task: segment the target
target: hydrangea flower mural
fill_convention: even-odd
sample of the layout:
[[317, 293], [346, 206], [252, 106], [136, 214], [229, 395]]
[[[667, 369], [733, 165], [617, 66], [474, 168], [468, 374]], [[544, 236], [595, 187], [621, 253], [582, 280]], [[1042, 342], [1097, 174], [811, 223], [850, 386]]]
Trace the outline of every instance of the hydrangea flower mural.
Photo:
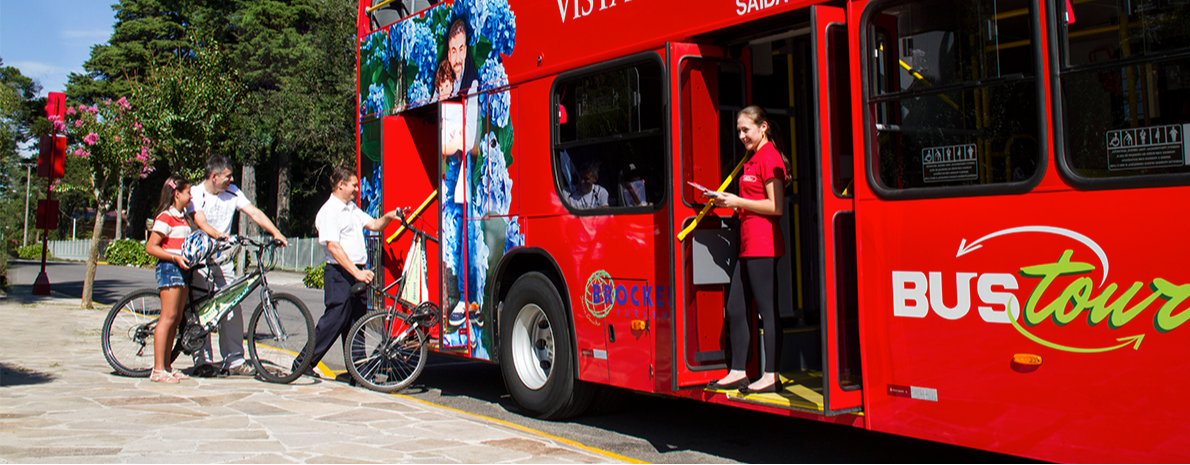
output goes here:
[[516, 29], [515, 16], [508, 4], [507, 0], [483, 0], [484, 8], [484, 19], [482, 23], [482, 35], [492, 46], [492, 51], [506, 56], [512, 55], [515, 43], [515, 37]]
[[[490, 117], [492, 122], [499, 127], [507, 127], [509, 122], [509, 108], [511, 104], [510, 92], [506, 89], [497, 92], [485, 93], [480, 95], [481, 110], [485, 116]], [[501, 60], [489, 57], [479, 73], [484, 84], [481, 89], [498, 88], [508, 85], [508, 79]]]
[[482, 209], [491, 215], [507, 215], [511, 208], [511, 195], [513, 182], [509, 177], [505, 156], [494, 133], [488, 133], [480, 144], [485, 162], [481, 190], [485, 193], [484, 197], [485, 203]]
[[374, 163], [371, 172], [364, 171], [365, 166], [361, 166], [361, 173], [364, 177], [360, 182], [361, 209], [374, 218], [381, 216], [383, 214], [381, 193], [382, 179], [382, 163]]
[[[452, 123], [464, 127], [466, 146], [452, 154], [442, 154], [440, 167], [439, 206], [439, 236], [445, 272], [443, 285], [446, 299], [440, 303], [447, 317], [442, 347], [469, 351], [470, 356], [487, 359], [493, 344], [484, 326], [491, 304], [486, 292], [492, 269], [509, 249], [526, 244], [517, 216], [513, 216], [513, 181], [509, 170], [513, 165], [514, 119], [512, 115], [513, 100], [503, 59], [512, 55], [515, 47], [516, 17], [506, 0], [457, 0], [442, 3], [371, 34], [360, 42], [359, 76], [361, 128], [381, 116], [431, 104], [441, 99], [461, 97], [470, 112], [475, 104], [480, 122]], [[361, 155], [361, 175], [367, 173], [361, 183], [362, 206], [370, 213], [383, 211], [379, 156], [366, 165]], [[451, 28], [466, 32], [466, 52], [460, 68], [457, 54], [451, 56], [448, 46]], [[455, 78], [454, 84], [434, 83], [440, 66], [450, 65]], [[361, 134], [361, 142], [374, 143], [371, 134]], [[440, 93], [440, 89], [454, 87], [453, 92]]]

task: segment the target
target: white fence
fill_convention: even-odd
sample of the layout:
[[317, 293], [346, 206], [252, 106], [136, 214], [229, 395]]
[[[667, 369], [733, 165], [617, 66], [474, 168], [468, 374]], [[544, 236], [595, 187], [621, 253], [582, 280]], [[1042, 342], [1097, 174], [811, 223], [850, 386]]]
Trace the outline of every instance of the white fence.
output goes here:
[[[276, 264], [275, 269], [290, 271], [301, 271], [310, 266], [320, 266], [325, 262], [323, 249], [318, 243], [317, 238], [291, 238], [289, 247], [281, 247], [276, 250]], [[86, 261], [90, 245], [90, 240], [76, 240], [72, 241], [49, 241], [49, 252], [60, 259], [76, 261]], [[104, 253], [111, 240], [104, 239], [100, 244], [100, 257], [104, 257]]]
[[[57, 241], [48, 241], [50, 254], [60, 259], [74, 261], [86, 261], [88, 257], [88, 253], [92, 242], [89, 240]], [[106, 239], [101, 239], [99, 249], [99, 256], [103, 257], [107, 247], [111, 241]]]

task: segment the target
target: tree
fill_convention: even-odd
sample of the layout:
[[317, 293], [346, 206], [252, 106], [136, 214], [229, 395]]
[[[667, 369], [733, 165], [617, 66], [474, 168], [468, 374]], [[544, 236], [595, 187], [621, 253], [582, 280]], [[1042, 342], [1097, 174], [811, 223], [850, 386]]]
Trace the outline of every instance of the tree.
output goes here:
[[193, 180], [201, 177], [203, 164], [210, 155], [228, 149], [232, 136], [238, 129], [238, 120], [234, 112], [243, 94], [243, 87], [235, 70], [230, 67], [227, 56], [213, 39], [200, 39], [192, 35], [189, 55], [172, 60], [152, 69], [143, 83], [133, 83], [133, 95], [138, 103], [136, 115], [145, 128], [149, 139], [156, 141], [158, 154], [167, 161], [171, 170]]
[[190, 0], [120, 0], [112, 6], [116, 17], [113, 33], [107, 44], [93, 46], [90, 57], [83, 65], [86, 74], [70, 73], [65, 94], [74, 101], [92, 104], [130, 94], [132, 82], [145, 77], [150, 69], [187, 52], [188, 48], [187, 32], [191, 26], [189, 18], [197, 6], [206, 2]]
[[235, 13], [227, 34], [228, 50], [244, 79], [246, 96], [242, 110], [244, 125], [237, 139], [237, 152], [244, 165], [241, 187], [250, 194], [257, 187], [252, 167], [268, 161], [278, 176], [263, 181], [277, 194], [269, 202], [274, 208], [277, 227], [288, 234], [313, 232], [313, 215], [322, 201], [310, 197], [326, 195], [325, 174], [337, 164], [355, 159], [356, 67], [355, 4], [348, 0], [301, 0], [289, 2], [273, 1], [247, 2]]
[[87, 268], [82, 296], [82, 308], [93, 308], [92, 299], [94, 280], [104, 219], [112, 205], [113, 193], [121, 192], [127, 181], [142, 178], [152, 170], [153, 156], [150, 150], [152, 143], [146, 136], [142, 125], [137, 121], [131, 105], [125, 97], [116, 101], [106, 100], [95, 106], [67, 107], [65, 122], [52, 115], [50, 119], [57, 132], [67, 134], [73, 141], [71, 155], [86, 159], [90, 176], [88, 186], [64, 186], [60, 184], [59, 188], [89, 189], [96, 203], [96, 215], [87, 262]]
[[[42, 88], [35, 80], [25, 76], [15, 67], [5, 66], [0, 57], [0, 230], [6, 240], [23, 235], [24, 211], [26, 199], [27, 167], [36, 161], [20, 157], [19, 146], [34, 140], [37, 118], [44, 118], [45, 98], [37, 98]], [[31, 190], [33, 207], [40, 194]], [[44, 192], [44, 183], [41, 189], [36, 192]]]

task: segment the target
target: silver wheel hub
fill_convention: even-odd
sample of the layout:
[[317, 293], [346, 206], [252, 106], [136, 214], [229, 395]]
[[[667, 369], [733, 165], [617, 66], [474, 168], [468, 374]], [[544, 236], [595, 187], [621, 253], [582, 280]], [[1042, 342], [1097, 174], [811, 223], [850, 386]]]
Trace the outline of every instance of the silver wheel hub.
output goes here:
[[554, 361], [554, 337], [552, 328], [543, 310], [537, 304], [528, 304], [519, 311], [513, 325], [511, 339], [513, 364], [522, 383], [531, 390], [541, 389], [546, 383], [550, 375]]

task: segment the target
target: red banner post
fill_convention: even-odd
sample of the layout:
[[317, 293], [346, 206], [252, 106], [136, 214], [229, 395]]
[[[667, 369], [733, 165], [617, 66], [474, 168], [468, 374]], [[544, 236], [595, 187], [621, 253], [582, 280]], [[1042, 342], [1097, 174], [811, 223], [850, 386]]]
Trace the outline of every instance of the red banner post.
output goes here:
[[[50, 229], [56, 229], [58, 216], [57, 202], [53, 201], [51, 190], [53, 179], [64, 176], [65, 136], [60, 138], [55, 129], [48, 137], [42, 139], [41, 155], [39, 159], [38, 174], [47, 178], [47, 193], [45, 201], [39, 201], [38, 208], [38, 227], [44, 229], [41, 270], [33, 286], [33, 295], [49, 295], [51, 290], [50, 282], [46, 273], [46, 261], [48, 249], [48, 238]], [[56, 116], [62, 120], [65, 115], [65, 94], [60, 92], [49, 92], [47, 99], [47, 104], [45, 108], [48, 116]]]

